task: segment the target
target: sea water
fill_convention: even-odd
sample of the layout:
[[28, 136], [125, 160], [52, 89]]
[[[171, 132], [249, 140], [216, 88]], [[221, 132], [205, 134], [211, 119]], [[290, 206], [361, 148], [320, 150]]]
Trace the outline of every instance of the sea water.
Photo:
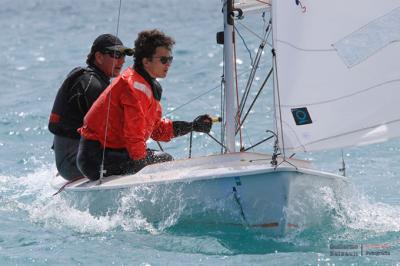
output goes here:
[[[94, 216], [88, 211], [75, 208], [62, 196], [51, 196], [54, 192], [49, 183], [55, 173], [54, 156], [51, 150], [52, 137], [47, 128], [48, 118], [57, 90], [68, 72], [75, 66], [84, 65], [86, 56], [95, 37], [103, 33], [117, 34], [127, 46], [132, 46], [138, 32], [145, 29], [158, 28], [175, 38], [174, 61], [166, 79], [161, 82], [164, 89], [162, 104], [167, 117], [177, 120], [190, 120], [203, 113], [220, 115], [220, 84], [222, 72], [222, 47], [215, 42], [215, 33], [222, 30], [221, 4], [219, 0], [192, 1], [164, 0], [143, 1], [91, 0], [82, 1], [38, 0], [2, 0], [0, 7], [1, 46], [0, 53], [0, 233], [0, 265], [400, 265], [400, 141], [392, 141], [382, 144], [343, 150], [343, 156], [351, 185], [351, 195], [340, 200], [327, 190], [315, 195], [304, 195], [323, 218], [322, 222], [306, 227], [300, 227], [283, 238], [271, 238], [245, 227], [177, 223], [179, 219], [179, 209], [158, 224], [151, 224], [139, 213], [127, 216], [122, 212]], [[272, 129], [271, 86], [268, 82], [246, 123], [242, 138], [247, 147], [268, 136], [265, 130]], [[239, 25], [238, 29], [246, 41], [248, 51], [239, 37], [237, 55], [239, 83], [244, 85], [249, 72], [249, 50], [254, 58], [259, 44], [258, 37]], [[316, 168], [336, 173], [342, 166], [341, 151], [336, 150], [298, 156], [314, 163]], [[197, 156], [218, 153], [221, 147], [206, 135], [194, 134], [192, 155]], [[186, 158], [188, 154], [188, 137], [180, 137], [163, 147], [176, 158]], [[254, 85], [258, 88], [270, 66], [270, 48], [266, 47]], [[254, 32], [262, 36], [262, 27], [269, 19], [258, 16], [245, 22], [247, 26], [260, 25]], [[122, 206], [133, 204], [139, 200], [133, 192], [124, 198]], [[256, 151], [271, 152], [271, 142], [258, 146]], [[217, 124], [213, 129], [213, 136], [219, 137], [220, 129]], [[132, 58], [126, 58], [125, 68], [132, 64]], [[251, 92], [252, 98], [257, 93], [256, 89]], [[121, 8], [119, 23], [118, 18], [120, 2]]]

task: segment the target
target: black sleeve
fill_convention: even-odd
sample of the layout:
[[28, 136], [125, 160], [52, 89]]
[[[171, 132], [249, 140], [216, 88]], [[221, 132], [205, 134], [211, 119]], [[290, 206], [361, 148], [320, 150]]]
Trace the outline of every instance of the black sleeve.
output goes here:
[[90, 108], [97, 99], [105, 89], [106, 88], [108, 84], [105, 83], [99, 80], [99, 78], [95, 75], [91, 75], [91, 79], [89, 84], [84, 92], [85, 97], [86, 101], [87, 109], [89, 110]]
[[99, 80], [97, 76], [91, 73], [86, 73], [81, 76], [73, 86], [74, 96], [75, 99], [71, 99], [72, 101], [76, 101], [76, 104], [81, 113], [84, 115], [88, 112], [90, 108], [107, 86], [107, 84]]
[[84, 74], [76, 80], [72, 86], [70, 92], [71, 90], [70, 96], [68, 100], [68, 104], [70, 105], [72, 110], [77, 110], [74, 112], [80, 112], [80, 115], [83, 116], [87, 113], [88, 109], [86, 100], [84, 95], [84, 91], [85, 89], [88, 85], [88, 80], [86, 80], [86, 75]]
[[173, 128], [174, 134], [177, 138], [177, 136], [181, 136], [185, 135], [193, 130], [193, 123], [184, 121], [173, 121]]

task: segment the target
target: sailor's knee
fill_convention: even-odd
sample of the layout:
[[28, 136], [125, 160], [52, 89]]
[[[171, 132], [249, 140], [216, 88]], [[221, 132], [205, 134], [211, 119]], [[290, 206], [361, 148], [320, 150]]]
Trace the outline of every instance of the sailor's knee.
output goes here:
[[90, 159], [85, 157], [83, 153], [79, 153], [78, 151], [77, 162], [77, 166], [81, 173], [86, 177], [93, 181], [99, 179], [99, 166], [95, 163], [93, 163]]
[[173, 159], [172, 155], [168, 154], [170, 153], [162, 152], [155, 152], [154, 157], [155, 157], [155, 161], [157, 162], [161, 162], [172, 161]]

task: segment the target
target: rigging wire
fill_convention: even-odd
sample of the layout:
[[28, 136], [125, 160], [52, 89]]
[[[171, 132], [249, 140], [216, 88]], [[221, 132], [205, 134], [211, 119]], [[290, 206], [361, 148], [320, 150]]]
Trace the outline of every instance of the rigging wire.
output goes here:
[[[279, 83], [277, 75], [277, 65], [275, 52], [273, 49], [273, 57], [275, 73], [276, 90], [276, 96], [278, 104], [279, 121], [279, 125], [281, 132], [281, 137], [282, 145], [283, 151], [282, 149], [283, 158], [284, 162], [286, 160], [285, 151], [284, 141], [283, 136], [283, 128], [282, 113], [280, 101], [280, 94]], [[276, 111], [276, 103], [275, 105], [275, 113]], [[277, 130], [278, 128], [278, 120], [277, 123]], [[279, 143], [279, 138], [278, 141]]]
[[240, 117], [242, 114], [250, 92], [255, 76], [261, 58], [263, 47], [264, 47], [263, 44], [261, 44], [256, 56], [256, 60], [252, 66], [250, 74], [244, 91], [243, 94], [240, 104], [238, 108], [238, 113]]
[[[262, 41], [260, 45], [259, 46], [256, 56], [256, 58], [252, 65], [251, 72], [249, 76], [247, 84], [244, 92], [238, 109], [239, 117], [242, 115], [247, 101], [256, 72], [257, 71], [266, 42], [267, 38], [269, 37], [270, 31], [270, 25], [269, 23], [264, 32], [264, 36]], [[238, 123], [241, 125], [244, 123]], [[249, 110], [249, 112], [251, 108], [250, 106]]]
[[[281, 153], [283, 156], [283, 160], [282, 162], [286, 161], [285, 145], [283, 135], [283, 127], [282, 114], [280, 96], [279, 79], [277, 73], [278, 73], [278, 69], [275, 50], [273, 45], [271, 52], [272, 54], [272, 61], [274, 72], [273, 78], [274, 80], [274, 84], [277, 86], [274, 86], [273, 95], [274, 108], [275, 116], [275, 121], [276, 131], [280, 128], [281, 132], [281, 146], [282, 148]], [[279, 145], [279, 140], [278, 135], [276, 138], [274, 155], [275, 157], [277, 153], [280, 148]], [[279, 113], [279, 122], [277, 118], [277, 117], [277, 113]], [[272, 12], [271, 14], [271, 18], [270, 20], [272, 24]], [[272, 30], [272, 39], [273, 37], [274, 32]], [[278, 106], [278, 111], [277, 108], [277, 104]]]
[[223, 143], [219, 141], [209, 133], [206, 133], [207, 135], [217, 143], [223, 148], [225, 148], [225, 150], [229, 150], [228, 149]]
[[168, 115], [184, 107], [189, 104], [206, 95], [210, 93], [220, 87], [220, 85], [218, 85], [202, 93], [186, 102], [182, 104], [170, 111], [165, 114], [166, 115]]
[[258, 39], [263, 40], [264, 38], [255, 32], [247, 26], [239, 21], [237, 21], [239, 25], [240, 25], [248, 31], [258, 38]]
[[[240, 106], [239, 99], [239, 93], [238, 78], [236, 74], [237, 72], [237, 57], [236, 40], [234, 32], [236, 31], [233, 31], [233, 45], [234, 57], [235, 81], [236, 98], [237, 110], [238, 110]], [[236, 128], [238, 124], [240, 124], [241, 119], [240, 118], [240, 113], [236, 112], [235, 117], [235, 122]], [[240, 149], [243, 149], [243, 145], [242, 132], [239, 127], [239, 135], [240, 145]], [[234, 28], [235, 28], [234, 24], [233, 27]]]
[[[110, 89], [109, 100], [108, 98], [107, 108], [106, 121], [104, 138], [104, 142], [102, 154], [102, 161], [100, 167], [100, 177], [97, 184], [101, 184], [103, 178], [106, 170], [104, 170], [105, 154], [106, 147], [107, 141], [108, 127], [109, 117], [111, 102], [112, 91]], [[116, 35], [114, 36], [118, 37], [119, 32], [120, 18], [122, 2], [122, 0], [119, 0], [119, 4], [117, 22]], [[114, 72], [115, 66], [115, 60], [113, 60], [112, 69], [112, 73]], [[114, 56], [116, 52], [115, 50], [114, 54]]]
[[[250, 135], [246, 129], [245, 127], [241, 128], [241, 129], [244, 133], [244, 134], [247, 140], [251, 147], [252, 145], [253, 147], [252, 139], [251, 141]], [[241, 151], [241, 152], [246, 150], [247, 149], [243, 146], [240, 151]]]
[[[220, 112], [222, 120], [223, 121], [225, 121], [225, 116], [224, 111], [225, 107], [224, 94], [224, 87], [223, 85], [225, 81], [224, 80], [224, 70], [222, 70], [222, 72], [220, 84], [220, 92], [221, 98], [220, 96], [221, 101], [220, 106], [221, 109]], [[221, 133], [220, 131], [221, 137], [221, 142], [224, 143], [225, 141], [225, 126], [222, 122], [221, 125]], [[221, 154], [225, 153], [224, 152], [224, 148], [226, 147], [221, 146]], [[225, 150], [226, 152], [226, 149]]]
[[243, 119], [239, 124], [237, 129], [235, 130], [239, 131], [246, 119], [248, 115], [253, 107], [255, 103], [265, 86], [267, 81], [268, 81], [273, 71], [273, 69], [272, 67], [268, 74], [266, 78], [264, 79], [263, 83], [260, 88], [252, 102], [250, 106]]
[[[240, 119], [244, 111], [245, 106], [255, 77], [256, 72], [258, 68], [265, 45], [268, 44], [267, 40], [271, 32], [271, 20], [269, 20], [268, 26], [265, 19], [265, 11], [262, 14], [262, 19], [264, 23], [264, 28], [265, 28], [263, 37], [261, 39], [262, 41], [258, 49], [255, 60], [253, 60], [251, 52], [247, 45], [247, 44], [239, 30], [236, 26], [234, 26], [235, 32], [237, 32], [249, 54], [250, 59], [252, 68], [247, 82], [246, 87], [244, 92], [240, 103], [238, 107], [237, 115], [236, 116], [238, 120], [237, 122], [237, 126], [235, 134], [240, 133], [241, 147], [241, 151], [245, 150], [242, 141], [242, 126], [249, 113], [253, 107], [256, 101], [264, 87], [272, 72], [272, 67], [267, 77], [264, 81], [262, 85], [250, 106], [243, 120]], [[248, 28], [241, 24], [248, 30], [252, 33], [259, 37], [260, 37]], [[252, 148], [255, 146], [251, 144]], [[249, 140], [250, 144], [251, 142], [250, 138]], [[237, 88], [238, 91], [238, 85]]]
[[[170, 111], [165, 114], [165, 115], [169, 115], [193, 102], [200, 98], [204, 96], [221, 87], [222, 86], [221, 83], [220, 84], [198, 95], [193, 98], [182, 104]], [[244, 71], [237, 75], [240, 76], [246, 74], [252, 70], [246, 70], [248, 71]], [[221, 77], [221, 81], [224, 81], [224, 77], [222, 73]], [[221, 114], [223, 113], [222, 111]]]
[[265, 28], [267, 23], [265, 18], [266, 17], [266, 13], [265, 10], [262, 14], [262, 19], [264, 23], [264, 26]]
[[253, 64], [253, 59], [252, 54], [250, 50], [247, 45], [247, 44], [239, 30], [238, 30], [236, 26], [234, 26], [235, 32], [238, 34], [242, 41], [244, 46], [245, 46], [245, 48], [247, 51], [249, 55], [251, 63], [252, 66]]
[[266, 138], [247, 148], [242, 150], [244, 151], [244, 152], [254, 148], [255, 147], [265, 142], [274, 137], [274, 135], [271, 136]]

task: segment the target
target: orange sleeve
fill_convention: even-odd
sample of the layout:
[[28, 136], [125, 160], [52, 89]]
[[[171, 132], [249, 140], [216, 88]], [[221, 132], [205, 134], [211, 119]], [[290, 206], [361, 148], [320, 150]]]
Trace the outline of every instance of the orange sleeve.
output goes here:
[[174, 136], [173, 131], [173, 125], [171, 120], [167, 119], [160, 119], [156, 123], [152, 133], [151, 138], [157, 141], [162, 141], [166, 142], [171, 140]]

